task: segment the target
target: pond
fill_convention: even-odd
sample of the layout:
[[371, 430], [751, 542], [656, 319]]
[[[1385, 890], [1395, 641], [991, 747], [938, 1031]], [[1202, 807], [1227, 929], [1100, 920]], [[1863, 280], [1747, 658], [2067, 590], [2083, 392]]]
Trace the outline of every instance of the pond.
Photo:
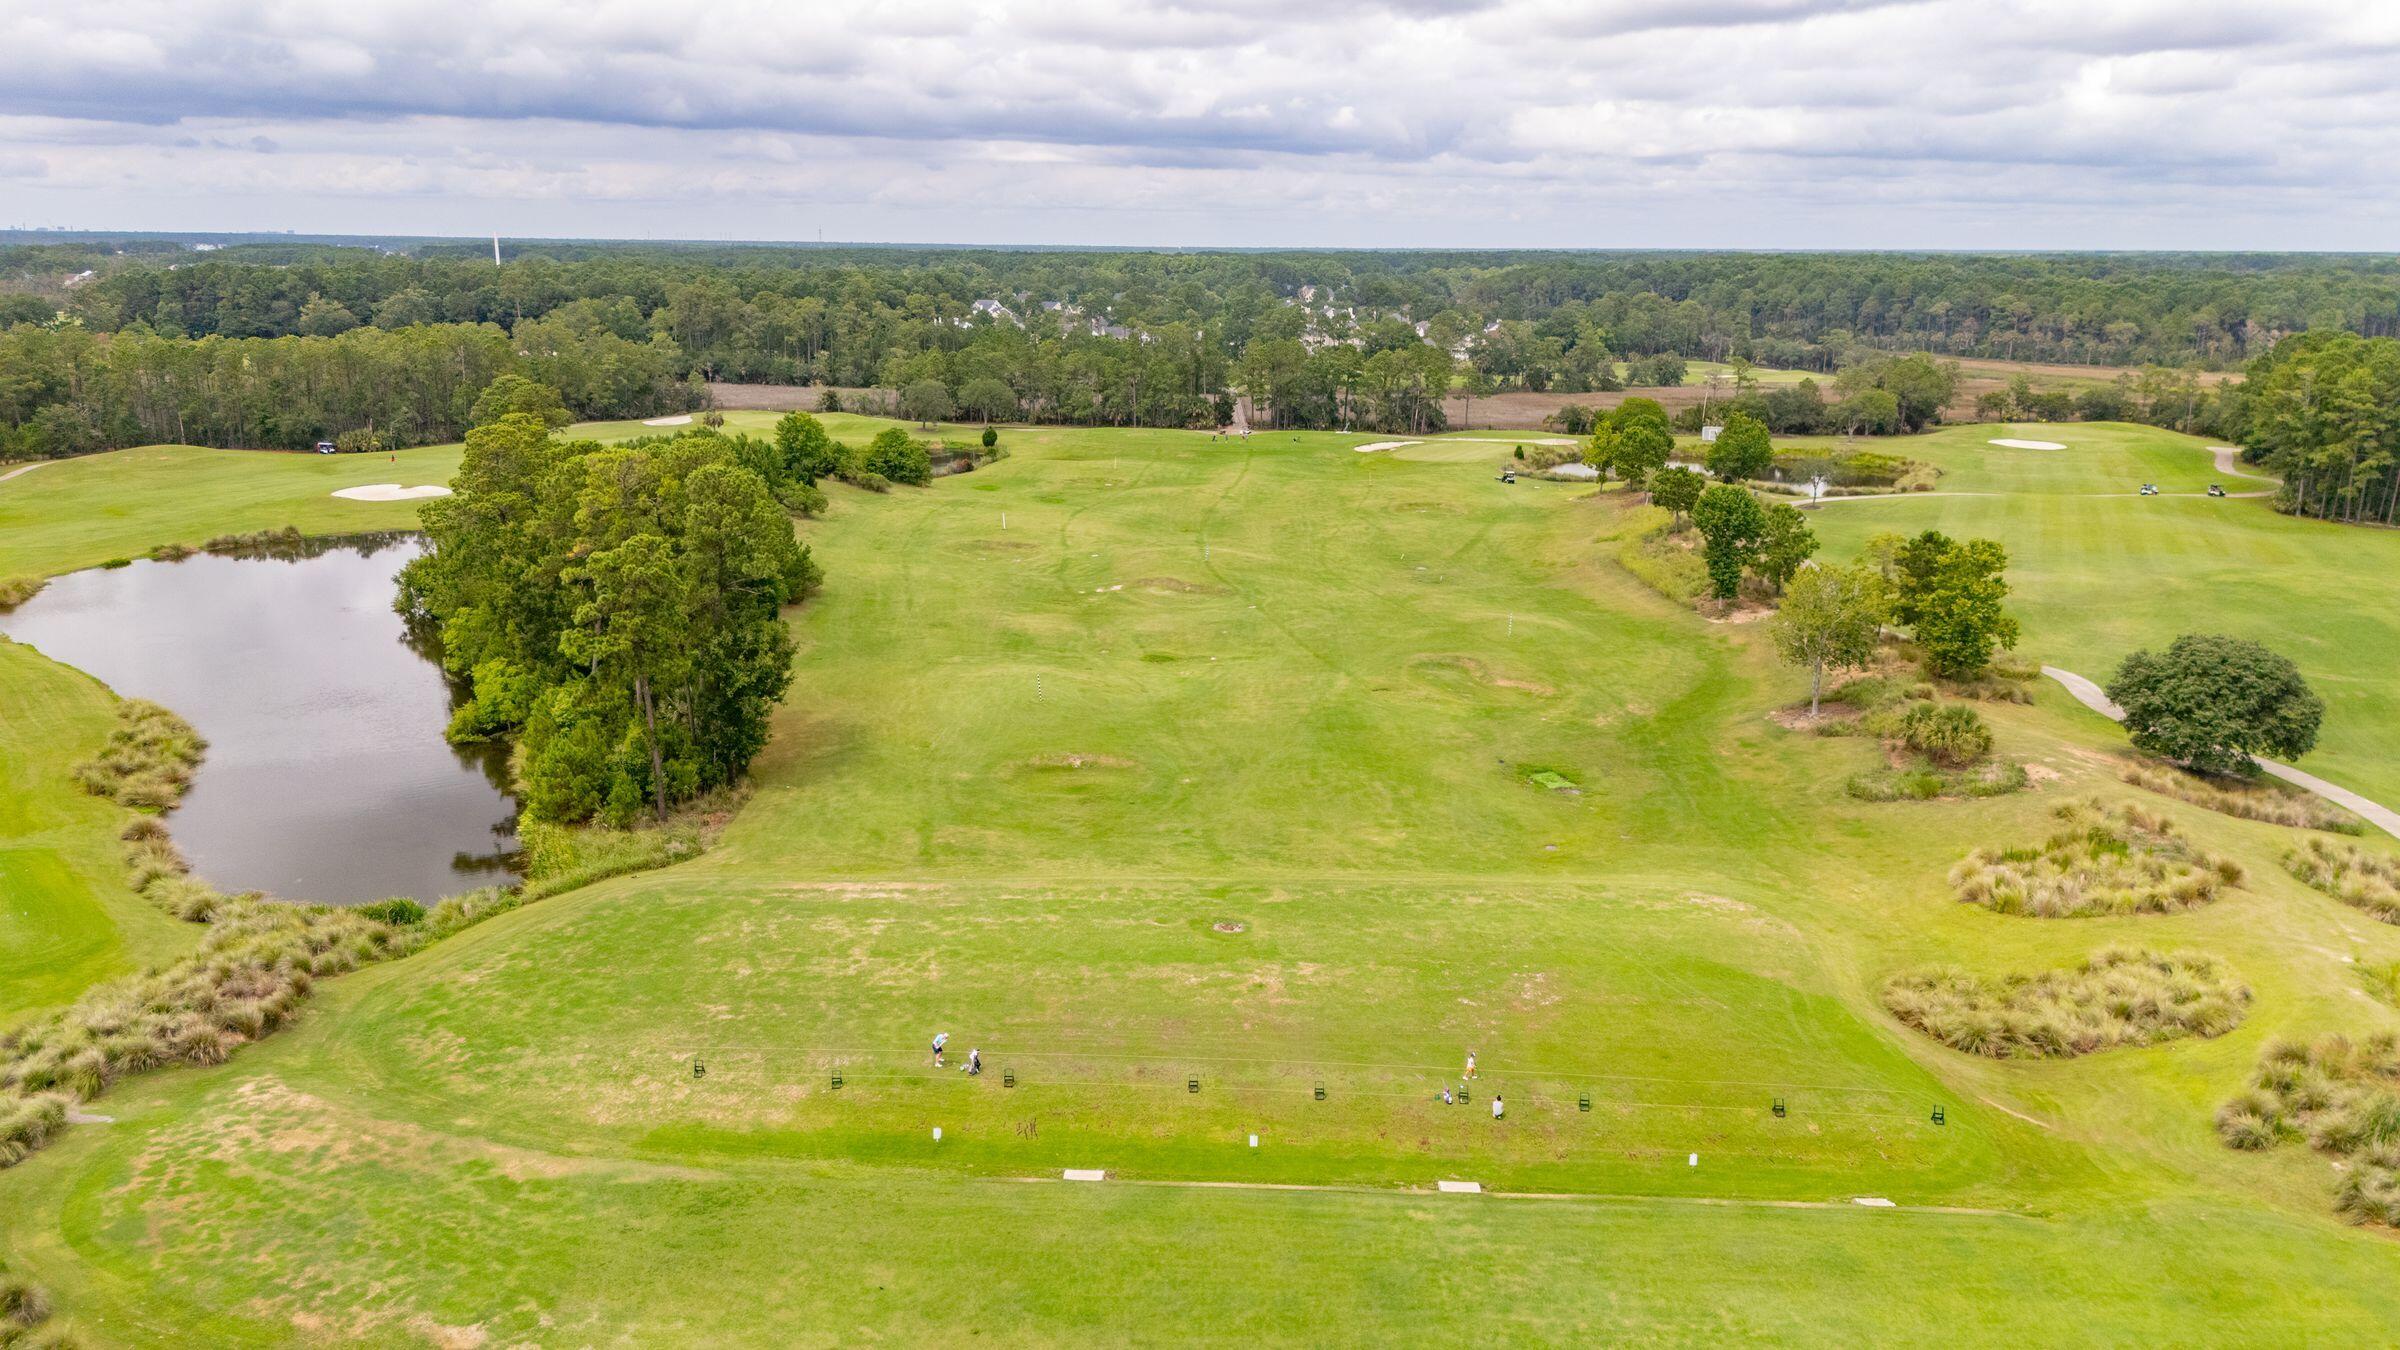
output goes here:
[[505, 754], [499, 748], [458, 748], [444, 741], [452, 694], [439, 665], [414, 644], [392, 604], [398, 570], [426, 546], [413, 535], [308, 545], [275, 558], [199, 555], [175, 562], [143, 561], [61, 577], [0, 622], [0, 632], [101, 680], [121, 695], [161, 703], [191, 722], [210, 744], [186, 798], [168, 819], [173, 837], [200, 878], [226, 891], [261, 890], [286, 899], [351, 904], [397, 895], [430, 900], [513, 878], [515, 804], [506, 793]]

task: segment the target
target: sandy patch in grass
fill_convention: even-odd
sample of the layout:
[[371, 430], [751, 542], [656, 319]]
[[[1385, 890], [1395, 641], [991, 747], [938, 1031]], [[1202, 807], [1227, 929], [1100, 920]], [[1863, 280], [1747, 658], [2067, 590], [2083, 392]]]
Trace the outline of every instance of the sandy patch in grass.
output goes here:
[[452, 489], [443, 485], [424, 485], [408, 487], [393, 483], [384, 483], [358, 486], [335, 490], [331, 495], [337, 498], [374, 502], [386, 502], [451, 496]]
[[1354, 447], [1355, 452], [1366, 453], [1392, 450], [1419, 443], [1414, 441], [1403, 440], [1375, 442]]
[[1820, 726], [1857, 720], [1863, 715], [1858, 708], [1840, 704], [1822, 705], [1819, 712], [1812, 716], [1804, 704], [1775, 709], [1769, 715], [1769, 719], [1791, 731], [1811, 731]]
[[642, 424], [648, 426], [673, 426], [688, 425], [693, 422], [693, 417], [689, 413], [646, 419]]
[[1119, 757], [1101, 754], [1069, 753], [1052, 753], [1033, 757], [1026, 762], [1027, 767], [1039, 769], [1060, 769], [1079, 770], [1089, 768], [1130, 769], [1136, 767], [1135, 761]]
[[1156, 592], [1184, 594], [1221, 594], [1225, 588], [1171, 577], [1148, 577], [1132, 580], [1112, 589], [1132, 589]]
[[2034, 450], [2062, 450], [2068, 447], [2062, 443], [2038, 440], [2010, 438], [1994, 438], [1987, 443], [2007, 448]]

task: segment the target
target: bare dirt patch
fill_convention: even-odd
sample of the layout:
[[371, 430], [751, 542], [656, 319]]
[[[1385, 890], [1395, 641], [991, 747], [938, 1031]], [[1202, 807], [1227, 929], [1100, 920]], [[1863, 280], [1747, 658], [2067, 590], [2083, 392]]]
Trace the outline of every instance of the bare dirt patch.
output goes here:
[[1062, 752], [1036, 756], [1026, 761], [1026, 767], [1041, 770], [1129, 769], [1137, 767], [1135, 761], [1110, 755], [1069, 752]]
[[1225, 594], [1225, 588], [1203, 583], [1198, 583], [1172, 577], [1146, 577], [1123, 583], [1124, 588], [1162, 593], [1183, 594]]
[[1503, 675], [1495, 671], [1486, 663], [1476, 658], [1453, 654], [1441, 654], [1416, 657], [1410, 665], [1431, 672], [1449, 671], [1457, 673], [1482, 684], [1548, 697], [1555, 694], [1555, 688], [1542, 682]]
[[1769, 718], [1778, 725], [1795, 732], [1812, 732], [1820, 727], [1856, 721], [1863, 715], [1861, 709], [1841, 704], [1822, 705], [1819, 712], [1812, 715], [1805, 705], [1794, 705], [1769, 712]]

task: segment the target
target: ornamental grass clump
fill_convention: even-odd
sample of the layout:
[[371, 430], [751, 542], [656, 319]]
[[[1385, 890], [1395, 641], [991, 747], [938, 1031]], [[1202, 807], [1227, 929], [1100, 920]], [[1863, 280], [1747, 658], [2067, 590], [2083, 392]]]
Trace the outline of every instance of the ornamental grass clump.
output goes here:
[[2266, 1045], [2248, 1088], [2220, 1108], [2215, 1119], [2220, 1137], [2229, 1147], [2261, 1152], [2290, 1141], [2303, 1141], [2316, 1150], [2346, 1160], [2344, 1176], [2336, 1196], [2336, 1208], [2355, 1222], [2400, 1226], [2400, 1037], [2386, 1030], [2358, 1040], [2331, 1034], [2306, 1043], [2279, 1039]]
[[190, 724], [164, 707], [142, 700], [126, 700], [117, 707], [118, 722], [99, 754], [76, 765], [72, 771], [79, 785], [87, 792], [136, 809], [169, 810], [181, 800], [207, 746]]
[[221, 1063], [235, 1048], [276, 1028], [297, 1009], [317, 980], [396, 954], [407, 940], [386, 926], [340, 908], [291, 905], [243, 897], [221, 897], [201, 945], [193, 954], [160, 969], [95, 987], [69, 1008], [0, 1039], [0, 1100], [23, 1101], [50, 1094], [87, 1101], [123, 1075], [169, 1064]]
[[2110, 948], [2069, 969], [1991, 979], [1950, 968], [1895, 976], [1882, 990], [1885, 1006], [1904, 1023], [1962, 1052], [1996, 1058], [2059, 1058], [2193, 1037], [2211, 1038], [2235, 1028], [2244, 1015], [2252, 994], [2228, 966], [2211, 955]]
[[2309, 886], [2364, 911], [2384, 923], [2400, 924], [2400, 860], [2354, 846], [2334, 844], [2324, 839], [2310, 839], [2286, 853], [2283, 860], [2286, 870]]
[[2006, 849], [1978, 848], [1953, 868], [1949, 878], [1960, 899], [2003, 913], [2047, 918], [2182, 912], [2213, 902], [2225, 885], [2239, 884], [2245, 875], [2238, 862], [2200, 850], [2182, 837], [2169, 820], [2131, 803], [2105, 808], [2094, 801], [2063, 803], [2055, 813], [2062, 827], [2039, 846]]
[[2125, 767], [2120, 776], [2125, 783], [2230, 816], [2286, 826], [2353, 835], [2364, 833], [2364, 823], [2352, 814], [2316, 797], [2270, 783], [2244, 784], [2231, 780], [2215, 781], [2181, 771], [2160, 769], [2138, 764]]

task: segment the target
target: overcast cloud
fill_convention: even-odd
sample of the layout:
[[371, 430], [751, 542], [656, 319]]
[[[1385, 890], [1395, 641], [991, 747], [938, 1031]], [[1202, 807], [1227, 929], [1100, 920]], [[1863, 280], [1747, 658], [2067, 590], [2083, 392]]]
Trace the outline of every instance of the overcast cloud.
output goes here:
[[1073, 0], [962, 4], [702, 3], [192, 0], [0, 0], [0, 225], [408, 233], [1179, 245], [2393, 248], [2400, 188], [2400, 5], [2336, 0], [1500, 0], [1493, 3]]

